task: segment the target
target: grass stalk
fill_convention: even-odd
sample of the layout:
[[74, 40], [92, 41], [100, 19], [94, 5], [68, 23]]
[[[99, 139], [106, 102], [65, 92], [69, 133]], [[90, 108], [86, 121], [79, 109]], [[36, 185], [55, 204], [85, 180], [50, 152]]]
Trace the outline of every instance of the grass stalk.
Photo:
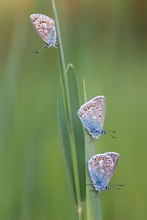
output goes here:
[[[99, 193], [95, 192], [93, 186], [92, 187], [90, 176], [88, 170], [87, 163], [90, 158], [95, 155], [95, 149], [94, 142], [87, 133], [85, 136], [85, 158], [86, 176], [86, 220], [102, 220], [102, 215], [101, 206], [100, 204]], [[86, 90], [85, 81], [83, 78], [83, 83], [84, 97], [84, 101], [87, 102], [87, 97]]]
[[94, 190], [93, 186], [91, 185], [91, 181], [87, 167], [87, 163], [90, 158], [95, 155], [95, 150], [94, 143], [93, 143], [88, 135], [85, 135], [88, 137], [85, 137], [86, 155], [85, 159], [86, 169], [86, 220], [102, 220], [102, 214], [100, 202], [99, 193], [95, 191]]
[[75, 141], [74, 136], [73, 123], [71, 107], [70, 95], [68, 81], [66, 67], [64, 56], [63, 48], [62, 44], [60, 28], [59, 25], [57, 12], [55, 2], [56, 1], [52, 0], [52, 6], [55, 20], [56, 24], [57, 36], [58, 41], [58, 45], [59, 49], [58, 48], [59, 54], [60, 72], [60, 78], [62, 94], [64, 102], [64, 105], [67, 117], [67, 123], [68, 127], [70, 144], [71, 148], [71, 152], [73, 169], [74, 183], [75, 189], [75, 193], [77, 205], [77, 209], [79, 217], [80, 220], [84, 219], [83, 218], [83, 209], [81, 203], [81, 196], [79, 178], [79, 173], [78, 168], [77, 157]]

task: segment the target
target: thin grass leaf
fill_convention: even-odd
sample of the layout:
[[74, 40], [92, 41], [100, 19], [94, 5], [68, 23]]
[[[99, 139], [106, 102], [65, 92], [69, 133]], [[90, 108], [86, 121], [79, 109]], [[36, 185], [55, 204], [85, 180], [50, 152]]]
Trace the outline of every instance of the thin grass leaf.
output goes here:
[[[69, 181], [69, 185], [73, 194], [73, 197], [76, 198], [76, 194], [74, 186], [74, 178], [72, 162], [71, 150], [70, 141], [68, 126], [67, 121], [67, 117], [65, 109], [63, 97], [61, 87], [61, 83], [59, 86], [58, 95], [57, 106], [58, 120], [59, 126], [62, 142], [62, 148], [64, 157], [65, 165], [67, 173], [67, 176]], [[76, 203], [76, 200], [75, 201]]]
[[75, 200], [76, 198], [77, 212], [78, 210], [79, 219], [82, 220], [83, 218], [83, 209], [81, 199], [80, 185], [79, 178], [79, 174], [77, 158], [76, 145], [74, 137], [73, 122], [71, 107], [70, 95], [68, 82], [68, 78], [67, 78], [65, 62], [64, 56], [60, 30], [58, 18], [55, 2], [56, 1], [52, 0], [52, 6], [55, 19], [57, 33], [57, 37], [59, 46], [59, 55], [60, 71], [61, 89], [63, 100], [65, 111], [67, 124], [68, 126], [69, 137], [71, 150], [72, 163], [74, 180], [74, 184], [76, 195]]
[[68, 81], [70, 90], [71, 109], [72, 113], [73, 121], [73, 125], [74, 135], [76, 147], [76, 152], [78, 165], [79, 177], [80, 184], [81, 200], [83, 203], [85, 200], [86, 193], [85, 180], [86, 179], [85, 172], [85, 147], [83, 130], [82, 125], [78, 117], [77, 112], [80, 106], [80, 101], [78, 83], [76, 73], [74, 68], [72, 64], [69, 64], [67, 68]]

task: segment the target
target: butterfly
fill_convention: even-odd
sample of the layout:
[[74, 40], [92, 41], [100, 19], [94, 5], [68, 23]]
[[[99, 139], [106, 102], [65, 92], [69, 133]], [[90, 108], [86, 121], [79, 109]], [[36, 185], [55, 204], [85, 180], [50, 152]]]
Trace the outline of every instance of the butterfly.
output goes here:
[[105, 130], [104, 132], [103, 127], [105, 117], [106, 105], [106, 100], [104, 96], [97, 96], [89, 101], [83, 105], [82, 105], [78, 111], [78, 115], [83, 125], [88, 132], [92, 138], [97, 139], [101, 136], [105, 134]]
[[96, 155], [91, 158], [88, 162], [88, 168], [91, 179], [94, 187], [96, 191], [100, 192], [100, 191], [104, 190], [109, 189], [108, 184], [113, 175], [115, 169], [118, 163], [119, 159], [119, 154], [115, 152], [106, 152], [108, 153], [98, 154]]
[[45, 45], [47, 48], [52, 47], [56, 47], [56, 32], [55, 21], [51, 18], [48, 17], [48, 16], [41, 14], [32, 14], [30, 17], [30, 19], [33, 25], [37, 31], [39, 35], [46, 44]]

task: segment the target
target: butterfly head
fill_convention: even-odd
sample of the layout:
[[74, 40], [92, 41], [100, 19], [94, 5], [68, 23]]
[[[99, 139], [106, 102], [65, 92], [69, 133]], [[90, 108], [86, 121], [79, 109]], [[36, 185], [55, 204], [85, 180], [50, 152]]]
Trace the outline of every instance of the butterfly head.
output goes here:
[[109, 190], [109, 186], [107, 185], [96, 185], [98, 186], [95, 185], [94, 187], [97, 192], [100, 192], [105, 190]]
[[98, 139], [99, 137], [104, 135], [106, 132], [103, 130], [94, 128], [93, 130], [89, 132], [92, 138]]

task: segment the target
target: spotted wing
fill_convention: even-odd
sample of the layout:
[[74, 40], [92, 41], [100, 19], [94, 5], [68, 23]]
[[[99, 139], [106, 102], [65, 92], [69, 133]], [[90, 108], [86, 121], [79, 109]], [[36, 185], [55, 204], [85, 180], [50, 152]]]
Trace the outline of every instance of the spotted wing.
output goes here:
[[[92, 157], [88, 162], [88, 167], [91, 178], [94, 185], [99, 183], [99, 187], [100, 189], [104, 187], [103, 186], [108, 184], [108, 183], [112, 177], [115, 169], [117, 165], [119, 158], [119, 154], [114, 152], [107, 152], [109, 153], [99, 154], [98, 154]], [[98, 181], [96, 183], [96, 176], [98, 177]]]
[[47, 16], [46, 15], [38, 14], [32, 14], [30, 17], [30, 19], [33, 25], [37, 31], [39, 35], [43, 40], [45, 42], [48, 44], [51, 36], [55, 36], [56, 37], [55, 21]]
[[105, 117], [106, 107], [106, 100], [104, 96], [98, 96], [92, 99], [93, 106], [93, 109], [95, 109], [95, 111], [94, 115], [96, 116], [97, 120], [101, 125], [103, 127]]
[[113, 164], [114, 168], [115, 169], [118, 163], [120, 157], [118, 153], [114, 152], [107, 152], [106, 154], [113, 160]]
[[78, 114], [80, 118], [80, 119], [85, 127], [86, 128], [90, 131], [91, 130], [93, 130], [93, 128], [102, 129], [104, 123], [106, 107], [106, 101], [104, 96], [97, 96], [80, 107], [79, 112], [78, 110]]

